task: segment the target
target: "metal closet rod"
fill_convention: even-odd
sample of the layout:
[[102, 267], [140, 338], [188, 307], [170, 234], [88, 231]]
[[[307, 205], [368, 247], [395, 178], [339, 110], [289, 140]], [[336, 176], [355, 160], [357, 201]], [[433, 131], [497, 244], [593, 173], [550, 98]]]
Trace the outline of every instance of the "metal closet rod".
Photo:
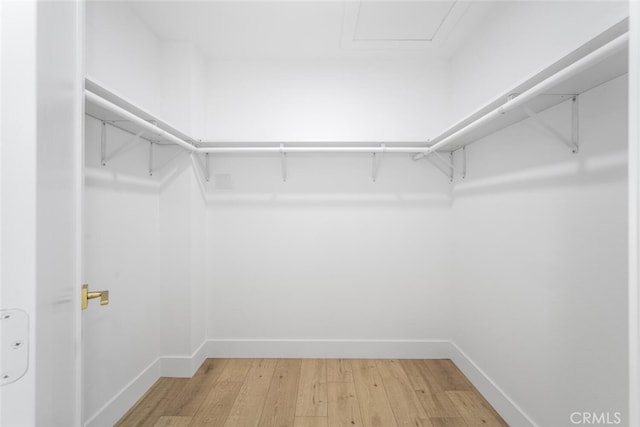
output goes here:
[[212, 153], [216, 154], [231, 153], [340, 153], [338, 152], [357, 153], [420, 153], [425, 151], [428, 147], [412, 147], [390, 146], [383, 143], [378, 146], [312, 146], [306, 147], [281, 145], [276, 147], [272, 146], [268, 147], [201, 147], [197, 149], [197, 153]]
[[556, 85], [576, 75], [608, 57], [622, 50], [628, 45], [629, 36], [627, 32], [603, 46], [599, 48], [532, 87], [504, 104], [450, 135], [432, 145], [426, 150], [413, 156], [414, 161], [444, 148], [453, 142], [458, 138], [472, 131], [486, 122], [490, 121], [521, 106], [535, 97], [544, 93]]

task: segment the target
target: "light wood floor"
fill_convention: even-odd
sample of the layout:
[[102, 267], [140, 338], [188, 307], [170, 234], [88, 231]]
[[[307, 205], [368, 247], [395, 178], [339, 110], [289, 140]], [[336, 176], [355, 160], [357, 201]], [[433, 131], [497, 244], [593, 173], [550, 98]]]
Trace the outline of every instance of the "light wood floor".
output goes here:
[[424, 426], [444, 427], [508, 426], [449, 359], [414, 360], [260, 359], [207, 359], [193, 378], [161, 378], [154, 385], [119, 422], [118, 426], [183, 427], [189, 426], [318, 427], [381, 427]]

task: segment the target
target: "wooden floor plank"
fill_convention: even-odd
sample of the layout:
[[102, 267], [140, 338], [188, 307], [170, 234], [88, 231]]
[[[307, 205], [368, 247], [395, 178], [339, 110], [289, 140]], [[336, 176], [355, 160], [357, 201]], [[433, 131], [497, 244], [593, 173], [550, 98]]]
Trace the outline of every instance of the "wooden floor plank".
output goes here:
[[504, 421], [483, 397], [476, 392], [472, 391], [448, 391], [446, 394], [456, 406], [469, 427], [482, 426], [500, 426], [509, 427]]
[[207, 359], [196, 373], [185, 386], [180, 394], [168, 404], [164, 410], [163, 414], [169, 416], [193, 416], [201, 405], [208, 393], [214, 386], [223, 371], [227, 361], [224, 359]]
[[163, 409], [173, 397], [173, 393], [181, 391], [188, 381], [188, 378], [160, 378], [154, 385], [136, 404], [131, 410], [129, 410], [117, 425], [121, 427], [153, 427], [158, 420], [163, 414]]
[[401, 364], [407, 375], [415, 391], [422, 390], [426, 392], [432, 393], [445, 391], [436, 380], [433, 376], [427, 364], [423, 363], [423, 360], [401, 360]]
[[381, 377], [377, 369], [375, 361], [371, 360], [352, 360], [352, 366], [355, 386], [361, 412], [364, 427], [393, 427], [397, 426], [393, 413], [386, 395]]
[[344, 359], [329, 359], [326, 361], [327, 365], [327, 382], [353, 382], [352, 370], [350, 360]]
[[296, 417], [294, 423], [293, 427], [328, 427], [327, 421], [327, 417]]
[[461, 416], [457, 408], [445, 393], [442, 388], [431, 375], [431, 371], [423, 364], [421, 360], [401, 360], [400, 363], [404, 370], [410, 383], [414, 389], [416, 395], [426, 412], [429, 418], [460, 418]]
[[299, 382], [296, 409], [296, 417], [327, 417], [327, 375], [326, 360], [320, 359], [302, 359], [301, 370]]
[[382, 379], [386, 393], [397, 423], [399, 427], [433, 427], [422, 405], [418, 399], [415, 393], [404, 370], [398, 360], [377, 360], [376, 365]]
[[417, 396], [430, 418], [434, 417], [437, 418], [459, 418], [461, 415], [456, 406], [447, 395], [447, 392], [425, 393], [421, 391], [416, 391]]
[[191, 422], [192, 418], [191, 416], [161, 416], [158, 420], [154, 425], [154, 427], [188, 427], [189, 423]]
[[213, 426], [218, 427], [222, 426], [227, 419], [238, 394], [253, 363], [252, 359], [232, 359], [227, 361], [223, 370], [214, 386], [207, 395], [191, 421], [190, 426]]
[[475, 390], [470, 382], [455, 365], [450, 359], [432, 359], [419, 361], [424, 365], [425, 365], [430, 375], [440, 387], [442, 391], [470, 391]]
[[431, 424], [432, 422], [433, 427], [468, 427], [468, 425], [463, 418], [439, 418], [433, 417], [435, 418], [430, 418]]
[[329, 427], [362, 427], [363, 425], [359, 405], [356, 394], [355, 386], [353, 382], [330, 382], [328, 385], [328, 423]]
[[265, 401], [277, 362], [277, 359], [256, 359], [248, 373], [229, 415], [224, 425], [226, 427], [252, 427], [257, 426], [261, 416]]
[[301, 369], [301, 360], [291, 359], [280, 359], [277, 363], [269, 389], [266, 398], [259, 425], [261, 427], [291, 427], [294, 421], [300, 373]]

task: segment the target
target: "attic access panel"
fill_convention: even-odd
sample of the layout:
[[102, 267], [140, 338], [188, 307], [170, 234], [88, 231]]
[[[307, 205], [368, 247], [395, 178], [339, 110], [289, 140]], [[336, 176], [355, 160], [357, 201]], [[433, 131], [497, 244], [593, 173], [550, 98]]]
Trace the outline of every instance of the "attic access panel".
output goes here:
[[406, 1], [362, 1], [359, 6], [354, 37], [355, 42], [368, 40], [373, 41], [432, 41], [453, 9], [455, 1], [438, 1], [428, 2]]

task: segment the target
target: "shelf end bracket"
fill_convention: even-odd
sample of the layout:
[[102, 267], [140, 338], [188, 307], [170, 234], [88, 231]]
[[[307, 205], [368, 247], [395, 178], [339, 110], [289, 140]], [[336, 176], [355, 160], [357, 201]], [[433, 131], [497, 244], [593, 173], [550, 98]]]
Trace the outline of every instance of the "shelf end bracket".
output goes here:
[[579, 150], [579, 141], [580, 143], [579, 134], [579, 95], [575, 95], [572, 99], [572, 134], [571, 139], [574, 147], [572, 151], [575, 155]]
[[436, 157], [446, 169], [446, 174], [450, 181], [453, 182], [456, 170], [454, 163], [454, 157], [453, 152], [448, 152], [448, 159], [441, 154], [436, 151], [432, 152]]
[[287, 182], [287, 154], [285, 150], [284, 144], [280, 144], [281, 170], [282, 180], [283, 182]]
[[210, 164], [209, 153], [205, 153], [204, 167], [205, 173], [206, 182], [209, 182], [210, 180]]
[[[200, 157], [200, 155], [196, 152], [191, 152], [192, 163], [196, 174], [201, 176], [207, 182], [211, 181], [210, 180], [209, 154], [210, 153], [205, 153], [204, 162]], [[197, 174], [198, 170], [201, 173]]]
[[467, 170], [467, 163], [466, 146], [464, 146], [461, 148], [462, 154], [462, 168], [461, 175], [462, 179], [465, 179], [466, 178]]
[[381, 161], [382, 163], [382, 157], [386, 150], [386, 146], [385, 144], [381, 144], [380, 155], [379, 157], [376, 152], [372, 152], [372, 182], [376, 182], [378, 177]]
[[148, 170], [149, 176], [153, 176], [153, 170], [154, 172], [153, 165], [153, 145], [154, 145], [152, 141], [149, 141], [149, 145], [148, 162]]
[[107, 150], [106, 144], [107, 136], [106, 122], [105, 121], [101, 121], [101, 166], [106, 166], [107, 158], [106, 150]]
[[572, 153], [578, 153], [579, 146], [578, 121], [578, 100], [577, 95], [572, 98], [571, 127], [571, 138], [568, 138], [543, 119], [536, 113], [527, 107], [522, 107], [527, 116], [531, 118], [538, 128], [570, 148]]

